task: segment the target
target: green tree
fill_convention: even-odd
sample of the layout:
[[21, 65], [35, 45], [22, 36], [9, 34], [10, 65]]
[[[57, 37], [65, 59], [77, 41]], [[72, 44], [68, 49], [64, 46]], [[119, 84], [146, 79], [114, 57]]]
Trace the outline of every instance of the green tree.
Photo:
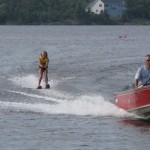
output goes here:
[[127, 8], [127, 10], [125, 14], [126, 20], [129, 20], [127, 21], [134, 19], [150, 19], [150, 0], [126, 0]]
[[7, 17], [7, 5], [5, 0], [0, 0], [0, 23], [3, 23], [1, 24], [6, 23]]

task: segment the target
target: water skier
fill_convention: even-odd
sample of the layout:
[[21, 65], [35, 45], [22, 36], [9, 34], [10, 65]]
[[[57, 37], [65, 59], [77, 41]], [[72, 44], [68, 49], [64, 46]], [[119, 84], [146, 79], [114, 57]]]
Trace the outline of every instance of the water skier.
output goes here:
[[50, 85], [48, 83], [48, 68], [49, 60], [48, 55], [46, 51], [43, 51], [40, 55], [38, 63], [39, 67], [39, 76], [38, 85], [37, 89], [41, 89], [43, 87], [40, 86], [43, 75], [44, 73], [45, 81], [45, 88], [50, 88]]

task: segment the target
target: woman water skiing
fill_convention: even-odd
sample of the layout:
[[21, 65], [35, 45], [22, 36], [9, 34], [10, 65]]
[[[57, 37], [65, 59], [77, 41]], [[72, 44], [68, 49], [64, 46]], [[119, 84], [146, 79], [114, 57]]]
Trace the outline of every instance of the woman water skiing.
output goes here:
[[50, 88], [50, 85], [48, 83], [48, 65], [49, 61], [47, 52], [45, 51], [43, 51], [40, 55], [38, 63], [39, 67], [39, 76], [38, 85], [37, 89], [41, 89], [43, 87], [40, 86], [43, 75], [44, 72], [45, 82], [45, 88]]

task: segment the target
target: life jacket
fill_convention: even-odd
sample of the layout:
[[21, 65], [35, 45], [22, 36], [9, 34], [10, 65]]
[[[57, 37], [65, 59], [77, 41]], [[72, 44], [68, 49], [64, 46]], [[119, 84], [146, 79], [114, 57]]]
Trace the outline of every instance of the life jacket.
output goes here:
[[45, 63], [49, 61], [48, 57], [44, 58], [43, 58], [41, 54], [39, 58], [40, 59], [40, 63], [44, 66], [47, 64]]

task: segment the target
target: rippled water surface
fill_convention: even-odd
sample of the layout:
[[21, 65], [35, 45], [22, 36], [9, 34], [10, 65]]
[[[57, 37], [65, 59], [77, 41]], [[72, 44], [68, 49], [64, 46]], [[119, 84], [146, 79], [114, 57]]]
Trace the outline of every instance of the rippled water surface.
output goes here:
[[[135, 73], [137, 69], [143, 62], [143, 56], [150, 53], [150, 26], [0, 26], [0, 56], [1, 54], [0, 64], [0, 149], [7, 150], [86, 150], [134, 150], [149, 149], [150, 129], [150, 123], [139, 120], [137, 116], [128, 113], [118, 108], [114, 104], [114, 93], [125, 89], [133, 82]], [[51, 86], [50, 90], [43, 89], [39, 90], [36, 89], [38, 77], [38, 58], [42, 50], [47, 50], [49, 57], [49, 82]], [[44, 81], [42, 85], [44, 88]]]

